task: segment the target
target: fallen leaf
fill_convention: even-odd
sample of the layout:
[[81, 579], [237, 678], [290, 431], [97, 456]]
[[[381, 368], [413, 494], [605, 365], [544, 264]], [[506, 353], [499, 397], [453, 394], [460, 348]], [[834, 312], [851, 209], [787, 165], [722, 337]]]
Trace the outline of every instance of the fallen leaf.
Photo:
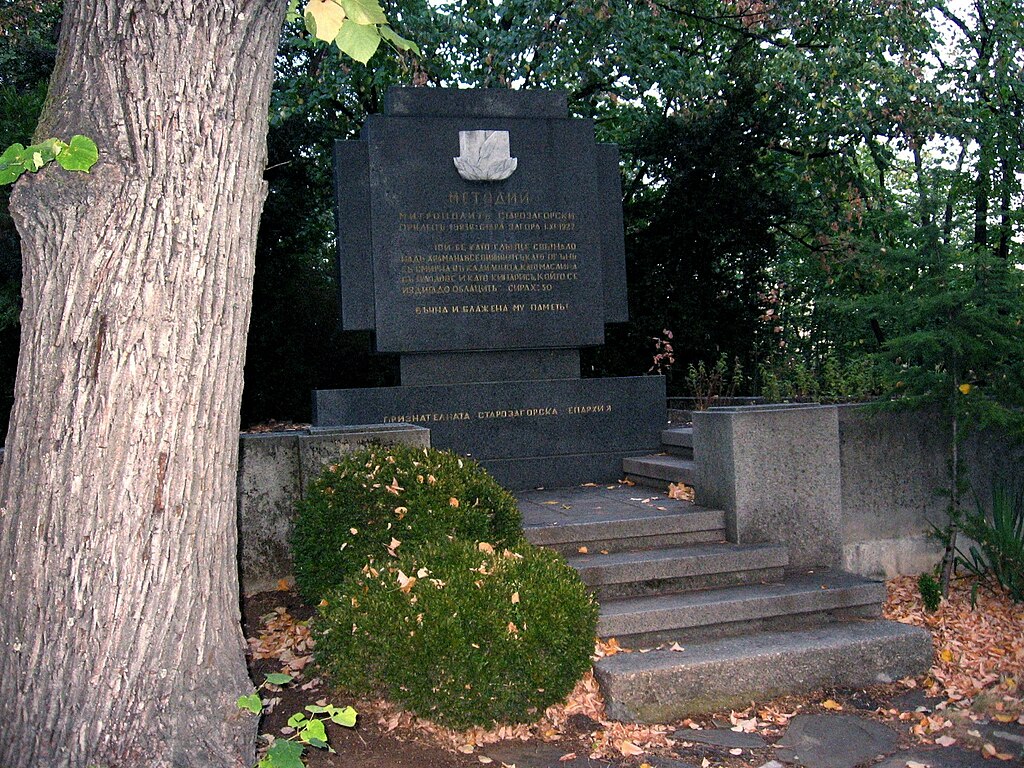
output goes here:
[[841, 711], [843, 708], [841, 704], [832, 699], [828, 699], [823, 702], [821, 706], [826, 709], [836, 711]]
[[477, 758], [480, 763], [485, 764], [489, 764], [493, 762], [492, 759], [483, 755], [478, 755]]
[[644, 750], [632, 741], [627, 739], [617, 742], [616, 746], [621, 754], [626, 757], [644, 755]]
[[404, 593], [408, 593], [417, 581], [417, 577], [407, 577], [400, 569], [397, 575], [397, 579], [400, 591]]
[[454, 508], [458, 508], [460, 505], [460, 503], [458, 499], [452, 496], [449, 500], [449, 505]]
[[668, 487], [668, 496], [673, 499], [693, 502], [695, 499], [695, 491], [693, 487], [680, 483], [670, 483]]
[[685, 649], [676, 642], [674, 642], [669, 648], [670, 651], [677, 652], [683, 652]]
[[276, 590], [284, 592], [289, 590], [288, 579], [280, 579], [277, 583]]
[[589, 550], [586, 546], [580, 546], [578, 549], [578, 553], [583, 554], [587, 554]]
[[576, 759], [577, 755], [575, 752], [570, 752], [563, 755], [559, 758], [559, 762], [567, 762]]
[[511, 597], [511, 603], [516, 604], [520, 602], [520, 596], [518, 592], [514, 592]]
[[948, 747], [954, 745], [957, 741], [956, 739], [947, 735], [943, 735], [935, 739], [935, 743], [943, 747]]
[[494, 547], [490, 544], [486, 542], [478, 542], [478, 550], [483, 553], [492, 554], [495, 552]]
[[738, 756], [743, 754], [743, 750], [740, 748], [734, 748], [729, 750], [730, 755]]
[[931, 768], [930, 764], [923, 763], [911, 760], [906, 760], [906, 768]]

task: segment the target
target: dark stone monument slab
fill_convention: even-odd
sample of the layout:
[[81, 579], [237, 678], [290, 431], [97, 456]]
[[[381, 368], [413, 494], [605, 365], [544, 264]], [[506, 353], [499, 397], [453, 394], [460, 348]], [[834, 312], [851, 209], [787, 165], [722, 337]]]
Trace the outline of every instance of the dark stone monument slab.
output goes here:
[[568, 118], [564, 93], [402, 88], [388, 92], [384, 114], [368, 118], [360, 140], [335, 144], [335, 180], [339, 214], [339, 269], [343, 328], [374, 331], [377, 351], [401, 354], [402, 387], [315, 392], [314, 425], [405, 422], [430, 426], [433, 444], [472, 454], [511, 487], [608, 479], [621, 473], [618, 458], [654, 450], [665, 417], [664, 384], [660, 378], [580, 379], [579, 348], [603, 343], [605, 323], [627, 320], [620, 186], [617, 149], [595, 143], [591, 121]]

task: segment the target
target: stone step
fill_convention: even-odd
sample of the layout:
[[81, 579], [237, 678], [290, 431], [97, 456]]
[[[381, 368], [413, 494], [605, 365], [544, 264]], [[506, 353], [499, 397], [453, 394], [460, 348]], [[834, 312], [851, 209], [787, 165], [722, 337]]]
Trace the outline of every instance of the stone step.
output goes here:
[[567, 562], [579, 572], [584, 583], [593, 590], [599, 601], [621, 598], [700, 590], [718, 587], [781, 581], [788, 559], [786, 547], [774, 545], [739, 545], [722, 543], [643, 551], [632, 551], [604, 554], [579, 554], [567, 557]]
[[739, 708], [780, 695], [802, 693], [825, 687], [860, 687], [924, 673], [933, 661], [930, 634], [924, 629], [898, 623], [878, 620], [845, 622], [807, 630], [751, 634], [685, 646], [682, 652], [660, 650], [647, 653], [620, 653], [598, 660], [594, 669], [603, 694], [609, 719], [649, 723], [665, 723], [700, 713]]
[[567, 556], [578, 554], [581, 547], [594, 554], [663, 548], [676, 548], [699, 543], [724, 542], [726, 537], [724, 512], [692, 506], [691, 511], [672, 513], [655, 507], [626, 509], [601, 517], [573, 518], [567, 521], [524, 526], [524, 535], [532, 544], [554, 549]]
[[623, 458], [623, 470], [628, 480], [641, 485], [652, 487], [663, 487], [668, 483], [684, 483], [688, 485], [693, 485], [694, 472], [694, 460], [662, 453], [645, 456]]
[[668, 454], [686, 459], [694, 459], [693, 444], [693, 430], [691, 425], [669, 427], [661, 432], [661, 441], [663, 450]]
[[602, 601], [597, 633], [602, 637], [615, 637], [624, 646], [633, 648], [648, 647], [667, 642], [685, 643], [760, 631], [783, 631], [854, 618], [879, 618], [886, 594], [884, 584], [839, 571], [823, 570], [789, 576], [781, 583], [742, 586], [697, 592]]

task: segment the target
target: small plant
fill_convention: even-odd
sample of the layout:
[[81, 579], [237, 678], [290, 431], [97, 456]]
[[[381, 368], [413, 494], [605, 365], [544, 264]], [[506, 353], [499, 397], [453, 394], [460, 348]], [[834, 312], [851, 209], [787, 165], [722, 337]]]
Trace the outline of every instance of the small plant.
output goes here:
[[942, 591], [939, 583], [932, 574], [925, 572], [920, 575], [917, 582], [920, 595], [925, 608], [929, 612], [935, 612], [940, 607], [942, 596]]
[[315, 624], [317, 661], [333, 682], [356, 694], [384, 688], [389, 698], [418, 715], [455, 728], [536, 721], [547, 707], [565, 698], [590, 666], [598, 608], [577, 575], [557, 553], [523, 544], [518, 551], [496, 550], [489, 544], [446, 540], [365, 568], [328, 597]]
[[731, 367], [727, 356], [722, 354], [713, 366], [709, 367], [702, 361], [688, 367], [686, 378], [689, 389], [694, 397], [696, 410], [705, 410], [721, 397], [733, 397], [743, 385], [744, 377], [742, 366], [738, 358], [733, 360]]
[[512, 546], [522, 537], [521, 518], [516, 500], [472, 460], [444, 451], [403, 446], [372, 446], [345, 455], [312, 482], [305, 497], [299, 502], [292, 541], [296, 583], [304, 599], [313, 606], [333, 587], [340, 585], [347, 575], [358, 572], [370, 557], [401, 554], [426, 542], [455, 538], [491, 541], [498, 547]]
[[773, 364], [762, 364], [758, 370], [759, 388], [761, 396], [768, 402], [807, 401], [826, 403], [866, 401], [876, 397], [880, 390], [878, 373], [869, 358], [859, 358], [843, 363], [833, 354], [829, 353], [812, 365], [799, 357], [788, 355]]
[[[295, 732], [287, 739], [274, 739], [265, 755], [258, 763], [256, 768], [304, 768], [305, 764], [302, 759], [306, 746], [328, 751], [334, 753], [328, 742], [326, 727], [327, 722], [346, 727], [355, 727], [358, 713], [351, 707], [340, 708], [328, 705], [309, 705], [289, 718], [286, 725]], [[262, 714], [263, 706], [259, 691], [269, 686], [280, 686], [289, 684], [295, 680], [291, 675], [280, 673], [266, 674], [264, 682], [253, 693], [239, 697], [237, 706], [258, 716]]]
[[970, 573], [978, 577], [982, 584], [991, 587], [995, 584], [1000, 585], [1015, 602], [1024, 602], [1024, 492], [997, 485], [993, 489], [991, 510], [988, 514], [979, 504], [974, 512], [964, 514], [961, 521], [961, 531], [972, 541], [965, 552], [957, 547], [957, 563]]
[[647, 373], [656, 373], [660, 375], [667, 375], [670, 371], [672, 366], [675, 362], [674, 351], [672, 343], [673, 338], [673, 334], [669, 329], [664, 329], [661, 336], [651, 338], [655, 345], [655, 353], [652, 359], [652, 364]]

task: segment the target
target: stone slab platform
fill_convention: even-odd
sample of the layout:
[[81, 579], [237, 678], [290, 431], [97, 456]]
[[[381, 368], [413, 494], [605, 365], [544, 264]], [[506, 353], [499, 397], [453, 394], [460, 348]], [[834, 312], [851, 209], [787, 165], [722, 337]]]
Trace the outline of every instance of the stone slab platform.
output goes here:
[[915, 675], [927, 670], [932, 660], [931, 636], [925, 629], [887, 621], [867, 621], [836, 624], [811, 630], [750, 635], [685, 646], [683, 652], [664, 651], [619, 654], [599, 660], [594, 669], [605, 698], [609, 718], [617, 720], [652, 723], [673, 721], [690, 715], [749, 705], [750, 701], [834, 686], [858, 687]]

